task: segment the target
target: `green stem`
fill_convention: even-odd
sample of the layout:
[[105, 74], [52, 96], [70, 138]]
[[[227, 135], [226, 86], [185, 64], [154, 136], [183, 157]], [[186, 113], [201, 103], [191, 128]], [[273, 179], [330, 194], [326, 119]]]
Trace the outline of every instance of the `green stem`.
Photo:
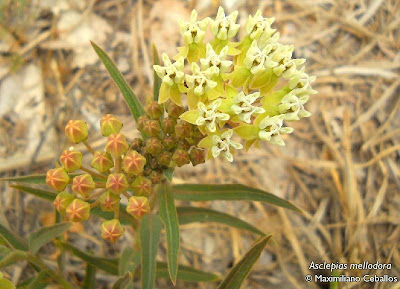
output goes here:
[[95, 151], [90, 145], [87, 141], [88, 140], [83, 140], [82, 142], [86, 147], [91, 154], [94, 155], [95, 153]]
[[104, 179], [107, 179], [107, 176], [104, 175], [96, 172], [96, 171], [90, 169], [86, 167], [82, 166], [81, 169], [81, 170], [86, 172], [93, 176]]

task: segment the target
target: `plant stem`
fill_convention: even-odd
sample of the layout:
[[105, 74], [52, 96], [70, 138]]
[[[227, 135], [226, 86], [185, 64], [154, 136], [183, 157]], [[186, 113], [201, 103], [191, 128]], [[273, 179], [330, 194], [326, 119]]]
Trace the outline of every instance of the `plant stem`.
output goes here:
[[86, 147], [91, 154], [94, 155], [95, 153], [94, 149], [93, 149], [87, 141], [88, 140], [83, 140], [82, 142]]
[[117, 173], [121, 173], [122, 169], [121, 167], [122, 159], [121, 157], [117, 157], [115, 160], [115, 172]]
[[115, 211], [114, 212], [114, 219], [117, 219], [118, 221], [119, 217], [120, 205], [120, 198], [118, 201], [118, 204]]
[[130, 196], [131, 197], [128, 192], [124, 191], [126, 192], [123, 192], [123, 194], [129, 201]]
[[105, 188], [105, 185], [107, 185], [103, 182], [95, 182], [96, 189], [97, 188]]
[[104, 175], [96, 172], [96, 171], [90, 169], [86, 167], [82, 166], [81, 169], [81, 170], [86, 172], [93, 176], [95, 176], [99, 178], [106, 179], [107, 179], [107, 176]]
[[91, 209], [97, 207], [99, 204], [100, 203], [100, 199], [97, 199], [97, 200], [90, 204], [90, 207]]

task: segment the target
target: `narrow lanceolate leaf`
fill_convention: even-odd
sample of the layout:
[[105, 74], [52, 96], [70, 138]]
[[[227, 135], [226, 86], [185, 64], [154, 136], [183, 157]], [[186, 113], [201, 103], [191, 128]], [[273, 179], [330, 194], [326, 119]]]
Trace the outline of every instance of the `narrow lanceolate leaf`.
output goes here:
[[159, 210], [161, 219], [164, 225], [166, 231], [167, 243], [167, 253], [168, 267], [170, 275], [171, 280], [175, 286], [177, 276], [178, 266], [179, 237], [179, 225], [177, 213], [171, 188], [170, 184], [166, 184], [159, 186], [158, 190]]
[[[128, 287], [129, 286], [133, 284], [133, 275], [129, 272], [128, 272], [123, 276], [121, 277], [113, 284], [112, 289], [127, 289]], [[86, 288], [85, 286], [84, 288]]]
[[9, 245], [16, 249], [21, 250], [27, 250], [28, 248], [27, 242], [25, 240], [15, 233], [2, 224], [0, 222], [0, 234]]
[[240, 200], [257, 201], [267, 203], [292, 210], [301, 213], [302, 211], [289, 202], [275, 195], [262, 190], [239, 184], [226, 184], [222, 185], [216, 184], [181, 184], [179, 185], [174, 185], [172, 189], [173, 190], [175, 199], [191, 201], [201, 201], [224, 200]]
[[[14, 177], [0, 178], [0, 180], [4, 181], [8, 181], [17, 183], [36, 184], [46, 184], [46, 174], [38, 174], [38, 175], [18, 176]], [[71, 173], [69, 175], [71, 179], [76, 176], [80, 174], [76, 173]], [[94, 180], [99, 181], [103, 180], [94, 176]]]
[[57, 245], [58, 246], [67, 251], [68, 251], [77, 257], [91, 265], [108, 273], [114, 275], [118, 275], [118, 260], [116, 259], [110, 259], [98, 257], [88, 254], [69, 244], [65, 242], [59, 241], [58, 240]]
[[134, 273], [137, 267], [140, 263], [140, 252], [135, 251], [131, 248], [130, 247], [126, 247], [122, 252], [120, 257], [119, 264], [119, 275], [122, 276], [126, 274], [128, 272]]
[[6, 267], [11, 265], [21, 260], [26, 260], [28, 257], [27, 253], [24, 251], [19, 250], [16, 250], [12, 251], [6, 256], [0, 259], [0, 268]]
[[30, 251], [33, 253], [31, 254], [36, 254], [41, 247], [52, 240], [54, 238], [60, 235], [66, 231], [70, 228], [72, 224], [70, 223], [60, 223], [52, 226], [46, 227], [44, 227], [35, 232], [30, 235], [28, 242]]
[[89, 264], [87, 264], [86, 268], [85, 277], [82, 286], [82, 288], [89, 289], [95, 289], [96, 273], [96, 268], [93, 266]]
[[[177, 281], [178, 280], [189, 282], [211, 282], [220, 280], [220, 276], [215, 274], [202, 271], [197, 269], [182, 265], [178, 265]], [[167, 263], [161, 262], [157, 262], [156, 274], [156, 278], [169, 278], [169, 274], [168, 267]]]
[[156, 259], [157, 251], [159, 246], [162, 224], [159, 216], [157, 215], [147, 214], [142, 220], [140, 235], [141, 241], [141, 275], [142, 289], [152, 289], [154, 285], [155, 279]]
[[[18, 190], [35, 196], [45, 200], [53, 202], [57, 195], [50, 191], [31, 187], [22, 185], [13, 185], [9, 186]], [[121, 224], [126, 225], [131, 225], [137, 222], [130, 214], [126, 213], [126, 206], [122, 204], [120, 206], [120, 220]], [[96, 215], [100, 217], [105, 219], [110, 220], [114, 218], [114, 213], [110, 212], [104, 212], [98, 207], [91, 209], [91, 214]], [[1, 235], [1, 228], [0, 233]]]
[[[161, 86], [161, 80], [158, 76], [154, 69], [153, 70], [153, 75], [154, 79], [153, 88], [153, 92], [154, 100], [157, 101], [158, 101], [160, 88]], [[153, 60], [153, 64], [155, 65], [159, 65], [160, 62], [159, 57], [158, 51], [154, 43], [152, 44]]]
[[179, 219], [179, 224], [182, 225], [197, 222], [214, 222], [223, 224], [240, 229], [247, 230], [247, 231], [261, 235], [266, 235], [264, 233], [252, 225], [242, 220], [228, 214], [216, 211], [210, 209], [193, 207], [177, 207], [177, 211]]
[[92, 42], [91, 43], [95, 51], [106, 68], [114, 81], [117, 85], [124, 97], [132, 114], [136, 121], [137, 121], [139, 117], [145, 114], [145, 110], [144, 110], [143, 106], [127, 82], [124, 77], [110, 57], [98, 46]]
[[262, 238], [253, 245], [250, 249], [238, 263], [233, 267], [217, 289], [239, 289], [245, 279], [248, 275], [253, 266], [260, 257], [266, 245], [271, 237], [271, 235]]
[[[46, 278], [48, 278], [48, 272], [46, 271], [41, 271], [37, 276], [32, 279], [32, 280], [26, 288], [29, 289], [38, 289], [45, 288], [47, 284], [45, 281]], [[85, 286], [84, 288], [86, 288]]]

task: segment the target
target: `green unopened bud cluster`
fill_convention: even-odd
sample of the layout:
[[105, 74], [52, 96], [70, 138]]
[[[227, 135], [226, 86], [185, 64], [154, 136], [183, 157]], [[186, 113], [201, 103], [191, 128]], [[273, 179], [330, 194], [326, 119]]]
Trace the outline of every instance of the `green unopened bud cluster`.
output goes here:
[[[188, 137], [189, 126], [185, 123], [193, 125], [200, 133], [198, 146], [208, 150], [207, 159], [215, 158], [222, 154], [229, 161], [233, 161], [233, 151], [244, 148], [249, 149], [253, 144], [258, 145], [261, 139], [276, 145], [285, 145], [282, 135], [294, 131], [286, 123], [310, 116], [309, 112], [304, 109], [304, 105], [308, 100], [310, 95], [317, 93], [311, 86], [316, 77], [306, 75], [305, 68], [301, 66], [306, 60], [292, 58], [294, 49], [293, 45], [285, 45], [279, 42], [280, 34], [270, 26], [274, 23], [274, 18], [263, 18], [259, 9], [254, 15], [250, 15], [245, 26], [245, 37], [238, 42], [232, 42], [240, 27], [237, 23], [238, 11], [226, 16], [223, 8], [219, 7], [215, 20], [208, 18], [197, 20], [197, 12], [193, 9], [189, 22], [179, 21], [180, 31], [183, 37], [185, 45], [178, 48], [178, 54], [174, 57], [175, 63], [164, 53], [162, 57], [165, 66], [154, 65], [154, 70], [162, 81], [159, 98], [160, 104], [170, 101], [178, 106], [179, 118], [176, 125], [168, 119], [164, 126], [164, 131], [170, 131], [172, 126], [176, 127], [175, 136]], [[209, 42], [205, 41], [208, 25], [214, 37]], [[232, 139], [234, 134], [246, 141], [244, 146]], [[183, 152], [179, 150], [174, 159], [183, 159]], [[155, 125], [144, 131], [158, 133]], [[189, 155], [196, 159], [197, 151], [195, 150]], [[189, 65], [191, 69], [185, 69], [185, 62]], [[283, 85], [276, 85], [281, 81]]]

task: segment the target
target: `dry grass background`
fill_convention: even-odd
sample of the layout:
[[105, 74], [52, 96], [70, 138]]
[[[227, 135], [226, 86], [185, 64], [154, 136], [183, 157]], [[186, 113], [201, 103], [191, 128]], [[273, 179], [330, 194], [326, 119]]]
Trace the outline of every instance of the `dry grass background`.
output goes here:
[[[104, 113], [113, 113], [128, 121], [124, 132], [133, 137], [134, 127], [121, 95], [89, 46], [89, 40], [93, 40], [110, 54], [142, 100], [151, 94], [152, 69], [151, 42], [155, 42], [160, 52], [175, 54], [176, 43], [180, 40], [176, 18], [188, 18], [192, 8], [196, 8], [201, 16], [214, 17], [220, 3], [228, 11], [239, 10], [240, 23], [244, 23], [247, 15], [261, 8], [266, 16], [274, 16], [283, 42], [295, 44], [295, 57], [307, 57], [307, 72], [318, 77], [314, 86], [319, 92], [307, 103], [313, 117], [294, 123], [295, 132], [286, 139], [287, 147], [281, 148], [266, 144], [261, 149], [239, 154], [232, 165], [222, 160], [211, 161], [201, 167], [177, 169], [175, 182], [243, 183], [268, 190], [293, 202], [304, 210], [304, 216], [257, 203], [222, 202], [195, 204], [228, 212], [242, 218], [275, 236], [243, 288], [329, 288], [328, 284], [305, 283], [304, 279], [311, 261], [353, 263], [367, 261], [393, 264], [391, 271], [344, 271], [349, 275], [370, 274], [400, 276], [400, 169], [399, 165], [400, 153], [400, 0], [328, 0], [204, 1], [163, 0], [159, 1], [95, 0], [90, 1], [68, 0], [0, 0], [0, 171], [3, 177], [43, 172], [52, 166], [60, 153], [67, 145], [63, 133], [64, 124], [71, 118], [85, 118], [91, 126], [91, 142], [98, 146], [104, 145], [96, 124]], [[213, 224], [192, 224], [181, 227], [181, 263], [225, 274], [256, 238], [237, 230]], [[52, 221], [51, 205], [9, 189], [6, 183], [1, 183], [1, 211], [16, 231], [22, 235]], [[69, 233], [69, 238], [79, 246], [100, 254], [113, 255], [135, 238], [130, 231], [116, 247], [105, 244], [99, 237], [99, 221], [94, 219]], [[398, 283], [342, 283], [339, 288], [400, 288]], [[69, 280], [80, 280], [84, 266], [70, 255], [67, 267]], [[33, 273], [21, 263], [7, 272], [10, 279], [16, 282]], [[114, 279], [99, 273], [98, 288], [105, 288]], [[178, 282], [177, 288], [215, 288], [217, 285], [191, 285]], [[54, 264], [55, 249], [49, 245], [47, 263]], [[157, 288], [171, 288], [171, 283], [160, 281]]]

